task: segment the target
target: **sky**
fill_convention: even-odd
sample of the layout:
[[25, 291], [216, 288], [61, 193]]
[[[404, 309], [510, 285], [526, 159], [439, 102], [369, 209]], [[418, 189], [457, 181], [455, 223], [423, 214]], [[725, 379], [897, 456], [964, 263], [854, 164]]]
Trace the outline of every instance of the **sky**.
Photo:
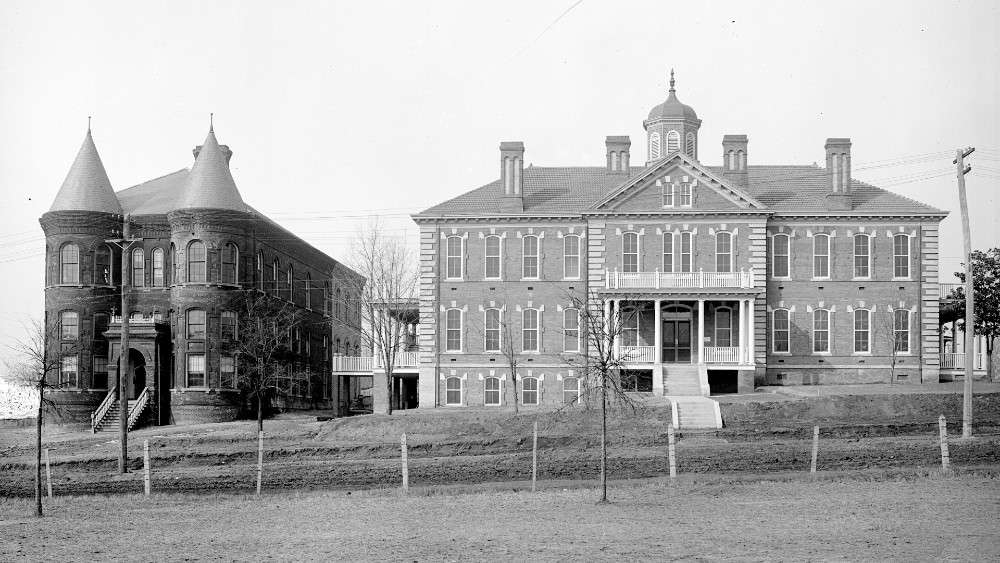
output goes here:
[[356, 230], [377, 217], [387, 232], [416, 245], [417, 230], [408, 215], [498, 178], [500, 141], [522, 140], [528, 164], [603, 166], [605, 135], [631, 135], [634, 162], [646, 161], [642, 119], [665, 98], [669, 69], [676, 69], [678, 97], [701, 117], [700, 158], [707, 165], [720, 164], [723, 134], [749, 135], [749, 164], [822, 164], [827, 137], [851, 137], [854, 176], [953, 213], [942, 223], [942, 280], [961, 267], [962, 244], [955, 169], [951, 162], [957, 147], [976, 146], [967, 178], [974, 249], [997, 246], [1000, 172], [1000, 1], [889, 2], [627, 2], [583, 0], [455, 2], [192, 2], [172, 0], [165, 2], [75, 2], [3, 1], [0, 8], [0, 359], [28, 320], [43, 314], [43, 236], [37, 219], [47, 211], [81, 144], [89, 116], [93, 116], [93, 136], [116, 191], [191, 165], [191, 149], [204, 140], [212, 111], [219, 140], [233, 149], [232, 172], [245, 200], [333, 257], [346, 259]]

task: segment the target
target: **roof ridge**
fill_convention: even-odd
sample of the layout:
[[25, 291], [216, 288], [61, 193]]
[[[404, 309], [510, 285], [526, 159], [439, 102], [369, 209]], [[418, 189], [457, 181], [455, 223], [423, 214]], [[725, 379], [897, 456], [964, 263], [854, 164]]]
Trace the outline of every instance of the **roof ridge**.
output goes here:
[[178, 170], [171, 172], [143, 181], [139, 183], [117, 191], [116, 193], [120, 193], [157, 181], [182, 172], [187, 172], [191, 169], [185, 167]]

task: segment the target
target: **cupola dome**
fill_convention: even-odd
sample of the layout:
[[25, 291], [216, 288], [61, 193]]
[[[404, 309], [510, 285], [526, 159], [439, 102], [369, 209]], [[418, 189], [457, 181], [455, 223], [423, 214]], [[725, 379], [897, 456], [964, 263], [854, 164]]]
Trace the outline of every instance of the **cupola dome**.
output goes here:
[[671, 69], [668, 95], [667, 99], [662, 103], [654, 107], [650, 112], [646, 121], [651, 121], [661, 119], [682, 119], [697, 120], [698, 118], [694, 109], [687, 105], [680, 102], [676, 95], [674, 73]]

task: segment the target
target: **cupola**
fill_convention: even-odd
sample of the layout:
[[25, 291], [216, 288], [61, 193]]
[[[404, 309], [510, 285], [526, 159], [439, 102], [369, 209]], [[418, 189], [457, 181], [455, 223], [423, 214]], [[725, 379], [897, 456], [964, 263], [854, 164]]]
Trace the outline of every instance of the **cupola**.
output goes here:
[[91, 130], [88, 121], [88, 128], [82, 145], [64, 181], [51, 206], [49, 211], [86, 211], [121, 214], [122, 207], [115, 193], [93, 140]]
[[247, 208], [236, 186], [228, 164], [233, 153], [225, 146], [219, 145], [214, 132], [214, 126], [210, 126], [208, 135], [204, 143], [194, 149], [195, 162], [187, 177], [180, 200], [179, 209], [207, 208], [212, 209], [225, 209], [246, 212]]
[[643, 124], [647, 134], [647, 164], [680, 151], [697, 160], [698, 142], [697, 135], [701, 122], [693, 108], [680, 102], [676, 94], [674, 72], [672, 68], [670, 75], [668, 95], [666, 100], [652, 109]]

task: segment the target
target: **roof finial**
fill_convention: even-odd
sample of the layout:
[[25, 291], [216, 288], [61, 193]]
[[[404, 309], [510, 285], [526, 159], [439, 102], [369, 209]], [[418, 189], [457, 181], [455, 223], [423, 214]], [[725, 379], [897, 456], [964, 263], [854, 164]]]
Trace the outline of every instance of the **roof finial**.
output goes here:
[[671, 68], [669, 86], [670, 86], [669, 90], [670, 94], [675, 92], [675, 87], [674, 70], [675, 69]]
[[93, 116], [88, 116], [88, 126], [87, 133], [90, 134], [91, 132], [91, 117]]
[[214, 113], [210, 113], [210, 133], [214, 133]]

